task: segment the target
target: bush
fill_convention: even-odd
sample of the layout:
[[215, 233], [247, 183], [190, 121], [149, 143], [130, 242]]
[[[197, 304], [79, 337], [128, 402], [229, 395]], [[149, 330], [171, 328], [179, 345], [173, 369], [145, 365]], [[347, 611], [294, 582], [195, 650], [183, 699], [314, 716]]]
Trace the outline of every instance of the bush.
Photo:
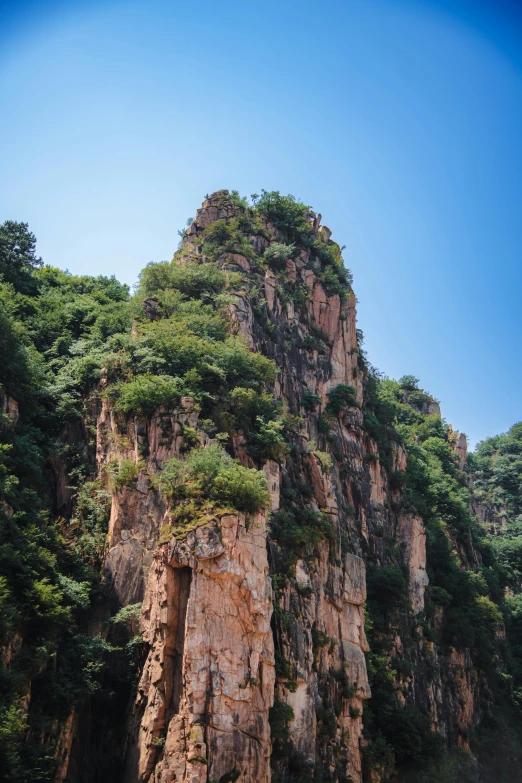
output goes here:
[[127, 413], [151, 415], [156, 410], [161, 407], [179, 404], [182, 391], [182, 383], [180, 379], [175, 377], [159, 375], [140, 375], [120, 386], [112, 387], [112, 392], [117, 395], [115, 409]]
[[140, 618], [141, 616], [142, 602], [134, 604], [128, 605], [120, 609], [110, 620], [111, 623], [115, 625], [120, 625], [125, 626], [134, 636], [138, 633]]
[[54, 766], [49, 747], [43, 744], [39, 745], [27, 740], [27, 716], [18, 705], [13, 704], [8, 707], [0, 706], [0, 779], [6, 783], [30, 783], [37, 780], [52, 780]]
[[257, 417], [255, 430], [249, 434], [249, 439], [248, 451], [258, 462], [268, 460], [280, 461], [287, 454], [287, 448], [283, 432], [285, 423], [281, 420], [272, 420], [266, 421], [260, 417]]
[[304, 491], [299, 502], [291, 503], [285, 502], [282, 508], [273, 514], [270, 523], [270, 536], [284, 549], [287, 570], [291, 571], [297, 560], [304, 555], [313, 551], [322, 541], [331, 541], [333, 536], [332, 522], [329, 516], [324, 512], [308, 508], [303, 504], [304, 496]]
[[184, 264], [180, 264], [176, 261], [149, 264], [142, 272], [140, 276], [139, 293], [144, 296], [150, 296], [166, 289], [176, 289], [187, 297], [195, 299], [211, 300], [224, 289], [227, 281], [227, 274], [213, 263], [198, 263], [194, 261], [190, 261]]
[[[223, 257], [225, 253], [238, 253], [251, 260], [255, 256], [252, 244], [245, 234], [255, 233], [255, 229], [247, 215], [243, 214], [226, 221], [218, 220], [206, 227], [202, 235], [203, 245], [203, 255], [218, 263]], [[238, 280], [240, 276], [234, 275], [232, 279]]]
[[222, 343], [216, 344], [215, 355], [216, 362], [225, 374], [228, 386], [250, 386], [271, 385], [275, 381], [276, 369], [274, 362], [261, 354], [250, 351], [242, 338], [230, 337]]
[[344, 384], [340, 384], [330, 391], [328, 393], [329, 401], [326, 406], [326, 411], [331, 414], [336, 416], [340, 414], [345, 407], [352, 407], [357, 405], [356, 396], [356, 391], [354, 387]]
[[189, 453], [185, 461], [174, 459], [167, 462], [161, 475], [156, 481], [167, 497], [173, 500], [193, 499], [202, 502], [207, 499], [240, 512], [256, 513], [270, 506], [270, 497], [263, 472], [246, 468], [232, 458], [218, 444], [199, 449], [196, 449]]
[[124, 486], [127, 486], [137, 479], [140, 468], [132, 459], [122, 459], [117, 468], [115, 467], [114, 472], [112, 473], [110, 482], [111, 488], [114, 491]]
[[312, 228], [307, 219], [308, 207], [290, 195], [282, 196], [279, 191], [268, 192], [262, 189], [262, 194], [256, 204], [257, 211], [261, 214], [277, 228], [286, 232], [291, 240], [303, 244], [311, 241]]
[[324, 632], [318, 629], [314, 628], [312, 630], [312, 643], [314, 651], [319, 649], [330, 645], [332, 641], [331, 637]]
[[281, 270], [286, 268], [286, 263], [288, 259], [292, 258], [296, 250], [296, 246], [292, 244], [273, 243], [264, 251], [264, 259], [271, 268], [275, 270]]
[[[392, 752], [399, 767], [425, 763], [442, 755], [445, 741], [439, 734], [431, 731], [429, 717], [416, 708], [400, 705], [396, 695], [395, 672], [387, 668], [387, 663], [384, 657], [370, 653], [367, 658], [368, 675], [373, 697], [364, 715], [365, 728], [377, 744], [375, 749], [377, 757], [382, 754], [382, 760], [390, 773], [393, 765]], [[373, 756], [371, 743], [368, 750], [368, 756]]]
[[304, 409], [311, 412], [321, 403], [321, 399], [318, 395], [314, 393], [309, 390], [305, 390], [301, 399], [301, 404]]
[[349, 276], [347, 270], [343, 269], [339, 269], [327, 266], [317, 271], [317, 276], [328, 296], [333, 296], [338, 295], [341, 299], [346, 296], [347, 289], [349, 282]]
[[405, 783], [476, 783], [477, 777], [476, 763], [470, 753], [460, 748], [454, 748], [442, 757], [428, 763], [427, 768], [416, 774], [414, 779], [413, 777], [407, 777]]
[[321, 466], [322, 470], [325, 474], [329, 474], [331, 472], [333, 465], [333, 461], [332, 457], [329, 453], [318, 450], [313, 451], [314, 456], [318, 459]]
[[399, 380], [399, 385], [404, 389], [409, 391], [413, 391], [418, 390], [419, 384], [419, 379], [412, 375], [404, 375]]
[[283, 458], [287, 451], [284, 432], [285, 428], [285, 422], [281, 415], [281, 403], [274, 400], [273, 395], [267, 392], [259, 392], [251, 388], [236, 387], [230, 394], [230, 413], [226, 416], [232, 429], [243, 432], [247, 442], [246, 451], [258, 462], [262, 462], [268, 459], [279, 460]]

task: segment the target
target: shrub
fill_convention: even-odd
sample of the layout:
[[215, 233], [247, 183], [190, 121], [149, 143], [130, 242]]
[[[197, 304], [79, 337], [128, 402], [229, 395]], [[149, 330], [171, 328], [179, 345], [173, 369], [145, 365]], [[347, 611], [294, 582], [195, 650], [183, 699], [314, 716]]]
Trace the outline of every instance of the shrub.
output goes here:
[[320, 415], [317, 423], [318, 431], [322, 434], [328, 437], [330, 435], [331, 427], [331, 422], [329, 417], [326, 413], [326, 415]]
[[193, 448], [197, 447], [200, 443], [200, 439], [199, 435], [198, 430], [185, 424], [182, 427], [181, 433], [183, 440], [179, 450], [182, 452], [186, 452]]
[[241, 512], [254, 513], [261, 511], [269, 506], [270, 498], [263, 472], [246, 468], [232, 458], [217, 444], [200, 449], [196, 449], [189, 453], [185, 461], [174, 459], [167, 462], [161, 475], [156, 481], [166, 496], [174, 500], [194, 499], [201, 502], [207, 499]]
[[32, 779], [49, 780], [51, 771], [44, 761], [45, 746], [41, 747], [42, 752], [40, 759], [35, 753], [35, 748], [27, 742], [27, 716], [18, 705], [13, 704], [8, 707], [0, 706], [0, 757], [1, 779], [7, 783], [27, 783]]
[[260, 417], [257, 417], [255, 430], [249, 434], [249, 439], [248, 451], [256, 460], [261, 461], [269, 459], [276, 461], [280, 461], [287, 454], [287, 448], [283, 432], [285, 423], [281, 420], [272, 420], [266, 421]]
[[272, 269], [277, 270], [285, 269], [287, 260], [291, 258], [295, 253], [297, 247], [293, 244], [273, 243], [265, 250], [263, 258]]
[[[469, 752], [460, 748], [454, 748], [441, 757], [429, 762], [428, 766], [417, 775], [415, 783], [475, 783], [477, 779], [477, 773], [475, 761]], [[414, 781], [409, 778], [406, 783], [414, 783]]]
[[451, 594], [446, 590], [439, 586], [433, 585], [435, 586], [429, 586], [428, 590], [428, 594], [433, 603], [437, 605], [445, 607], [450, 605], [452, 598]]
[[[203, 254], [215, 262], [219, 261], [226, 252], [239, 253], [252, 260], [255, 256], [252, 244], [244, 234], [251, 233], [255, 231], [247, 215], [242, 214], [228, 221], [218, 220], [206, 227], [202, 235], [203, 243]], [[233, 279], [238, 280], [240, 276], [234, 275]]]
[[320, 269], [315, 269], [318, 278], [324, 287], [327, 294], [331, 296], [337, 294], [342, 298], [346, 297], [347, 289], [353, 281], [351, 275], [344, 265], [339, 245], [333, 242], [326, 243], [322, 238], [318, 238], [312, 244], [312, 250], [320, 260], [322, 265]]
[[217, 344], [215, 350], [215, 357], [218, 364], [222, 369], [230, 386], [239, 385], [237, 386], [259, 385], [264, 384], [269, 385], [274, 382], [276, 375], [276, 368], [274, 362], [261, 354], [250, 351], [242, 338], [230, 337], [222, 343]]
[[[326, 512], [318, 511], [305, 507], [302, 501], [294, 503], [286, 502], [282, 508], [273, 514], [270, 523], [270, 535], [285, 551], [287, 569], [291, 571], [297, 559], [306, 553], [313, 551], [322, 541], [331, 541], [333, 533], [331, 520]], [[304, 492], [300, 494], [304, 496]]]
[[317, 406], [321, 403], [321, 398], [316, 394], [307, 389], [303, 394], [301, 400], [301, 404], [304, 409], [308, 411], [314, 411]]
[[230, 394], [231, 407], [233, 412], [234, 425], [238, 428], [246, 430], [254, 426], [257, 418], [260, 417], [265, 420], [276, 418], [281, 411], [281, 404], [275, 401], [272, 394], [265, 392], [259, 392], [251, 388], [245, 388], [240, 386], [233, 389]]
[[247, 441], [247, 451], [256, 461], [261, 462], [268, 459], [281, 460], [285, 455], [287, 450], [284, 433], [285, 427], [285, 420], [281, 416], [282, 407], [280, 402], [274, 400], [273, 395], [267, 392], [259, 392], [251, 388], [236, 387], [230, 394], [231, 411], [228, 415], [228, 420], [232, 428], [243, 432]]
[[139, 375], [126, 383], [112, 388], [113, 393], [117, 394], [117, 400], [115, 406], [116, 410], [120, 410], [126, 413], [138, 413], [149, 415], [160, 407], [178, 404], [182, 393], [182, 383], [180, 379], [175, 377], [159, 375]]
[[176, 289], [187, 297], [210, 300], [224, 289], [227, 281], [227, 274], [213, 263], [199, 263], [192, 261], [183, 264], [174, 261], [149, 264], [140, 274], [139, 293], [145, 296], [150, 296], [165, 289]]
[[399, 380], [399, 385], [404, 389], [409, 391], [413, 391], [418, 390], [419, 384], [419, 379], [412, 375], [404, 375]]
[[345, 407], [351, 407], [357, 405], [356, 396], [356, 391], [354, 387], [344, 384], [340, 384], [330, 391], [328, 393], [329, 401], [326, 406], [326, 412], [338, 416]]
[[[421, 763], [441, 756], [444, 746], [443, 738], [438, 734], [430, 730], [429, 717], [414, 707], [400, 705], [396, 695], [395, 672], [387, 668], [387, 663], [384, 657], [371, 653], [367, 657], [368, 678], [372, 692], [372, 698], [368, 711], [365, 707], [365, 729], [379, 744], [379, 737], [384, 761], [392, 767], [392, 759], [385, 749], [389, 749], [395, 756], [395, 760], [400, 766]], [[369, 756], [373, 755], [370, 743]]]
[[117, 468], [112, 474], [110, 483], [111, 485], [111, 489], [114, 491], [124, 486], [127, 486], [137, 479], [140, 468], [132, 459], [122, 459]]
[[311, 242], [312, 228], [307, 219], [308, 207], [290, 195], [282, 196], [279, 191], [268, 192], [262, 189], [262, 194], [256, 205], [257, 211], [261, 214], [277, 228], [286, 232], [291, 240], [302, 243]]
[[324, 473], [329, 474], [332, 468], [333, 464], [332, 456], [326, 452], [315, 450], [312, 452], [318, 460]]
[[406, 475], [404, 471], [395, 470], [389, 473], [389, 485], [391, 490], [395, 490], [402, 489], [405, 485], [406, 479]]
[[115, 625], [122, 625], [127, 627], [134, 636], [138, 631], [141, 614], [142, 602], [134, 604], [128, 605], [120, 609], [110, 620], [111, 623]]
[[348, 274], [346, 270], [338, 270], [331, 267], [325, 267], [317, 272], [317, 276], [328, 296], [333, 296], [337, 295], [341, 298], [345, 297], [348, 284]]
[[300, 342], [300, 347], [308, 351], [318, 351], [318, 353], [325, 353], [325, 349], [323, 344], [318, 338], [308, 335]]
[[316, 650], [330, 645], [332, 639], [324, 632], [313, 627], [312, 632], [312, 639], [313, 649]]

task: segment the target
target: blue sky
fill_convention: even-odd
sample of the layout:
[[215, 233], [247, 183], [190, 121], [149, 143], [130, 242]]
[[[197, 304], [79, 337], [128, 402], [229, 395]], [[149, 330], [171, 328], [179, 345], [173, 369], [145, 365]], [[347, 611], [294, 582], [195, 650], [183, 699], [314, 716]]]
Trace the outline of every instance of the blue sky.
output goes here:
[[177, 244], [177, 232], [195, 212], [206, 193], [226, 186], [248, 196], [264, 187], [296, 195], [319, 212], [345, 250], [346, 263], [353, 271], [359, 318], [371, 362], [391, 377], [413, 374], [441, 401], [444, 416], [474, 443], [522, 419], [521, 309], [522, 271], [522, 16], [515, 3], [412, 0], [284, 0], [247, 3], [236, 0], [60, 2], [0, 2], [0, 218], [29, 221], [44, 261], [75, 273], [112, 274], [132, 285], [146, 262], [170, 258]]

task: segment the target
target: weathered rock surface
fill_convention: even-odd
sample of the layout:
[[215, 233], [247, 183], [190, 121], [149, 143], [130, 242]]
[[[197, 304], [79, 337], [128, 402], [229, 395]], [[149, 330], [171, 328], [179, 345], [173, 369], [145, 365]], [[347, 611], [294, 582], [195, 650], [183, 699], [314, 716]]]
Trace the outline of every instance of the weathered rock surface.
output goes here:
[[[389, 478], [406, 470], [406, 450], [396, 443], [386, 468], [376, 445], [363, 426], [365, 372], [357, 337], [354, 293], [328, 295], [311, 251], [304, 251], [286, 262], [286, 277], [305, 294], [302, 308], [282, 295], [276, 274], [266, 268], [259, 281], [263, 308], [247, 289], [231, 293], [227, 303], [231, 332], [244, 338], [249, 347], [274, 359], [279, 371], [274, 391], [287, 413], [299, 418], [299, 445], [280, 463], [270, 460], [263, 465], [274, 514], [295, 494], [306, 498], [307, 508], [328, 520], [330, 537], [318, 545], [313, 556], [297, 558], [289, 572], [282, 573], [282, 549], [268, 531], [270, 515], [219, 515], [189, 531], [183, 540], [161, 532], [169, 521], [168, 505], [152, 481], [168, 459], [183, 456], [183, 426], [196, 429], [203, 445], [211, 441], [198, 427], [198, 413], [191, 398], [183, 398], [177, 410], [160, 409], [151, 417], [123, 417], [104, 399], [97, 414], [96, 460], [100, 472], [128, 461], [136, 466], [136, 478], [114, 488], [104, 571], [115, 609], [142, 601], [141, 631], [148, 649], [135, 696], [130, 700], [124, 749], [125, 783], [206, 783], [223, 780], [256, 783], [287, 779], [288, 759], [273, 759], [268, 712], [276, 700], [292, 708], [287, 730], [293, 757], [355, 783], [380, 780], [376, 769], [363, 769], [363, 708], [371, 695], [365, 656], [368, 651], [364, 611], [369, 573], [392, 561], [407, 574], [409, 606], [384, 650], [390, 670], [394, 659], [412, 659], [412, 673], [396, 675], [396, 689], [403, 705], [421, 705], [435, 730], [463, 744], [466, 731], [478, 722], [480, 694], [477, 678], [464, 654], [455, 653], [450, 663], [457, 686], [451, 689], [441, 667], [436, 646], [416, 633], [427, 587], [426, 535], [421, 517], [403, 507], [401, 491]], [[201, 232], [215, 220], [228, 220], [242, 212], [223, 190], [207, 197], [182, 241], [192, 256], [201, 257]], [[324, 434], [324, 415], [331, 391], [341, 384], [352, 388], [353, 401], [328, 420], [328, 438]], [[248, 277], [254, 265], [241, 253], [225, 253], [220, 266]], [[63, 730], [61, 780], [65, 778], [76, 718]], [[243, 432], [231, 437], [233, 455], [251, 467]], [[330, 232], [312, 212], [309, 221], [321, 242], [330, 243]], [[453, 445], [460, 468], [465, 465], [466, 439], [460, 434]], [[146, 300], [145, 317], [155, 320], [162, 316], [153, 297]], [[255, 235], [251, 243], [259, 255], [270, 242], [266, 236]], [[441, 415], [437, 402], [422, 400], [424, 414]], [[305, 391], [319, 401], [313, 411], [303, 405]], [[267, 237], [285, 239], [267, 222]], [[1, 401], [11, 418], [16, 407]]]
[[272, 594], [268, 570], [266, 543], [266, 515], [258, 514], [248, 523], [244, 516], [224, 515], [216, 528], [198, 528], [181, 544], [164, 545], [156, 554], [149, 575], [143, 607], [142, 630], [150, 651], [140, 681], [136, 706], [136, 743], [129, 757], [128, 778], [156, 782], [217, 780], [235, 770], [246, 783], [264, 782], [270, 780], [270, 736], [268, 710], [274, 699], [274, 656], [271, 630]]
[[426, 570], [426, 534], [422, 520], [418, 515], [402, 511], [399, 515], [396, 535], [404, 554], [404, 561], [408, 568], [409, 580], [409, 596], [412, 614], [417, 614], [424, 609], [424, 593], [429, 581]]

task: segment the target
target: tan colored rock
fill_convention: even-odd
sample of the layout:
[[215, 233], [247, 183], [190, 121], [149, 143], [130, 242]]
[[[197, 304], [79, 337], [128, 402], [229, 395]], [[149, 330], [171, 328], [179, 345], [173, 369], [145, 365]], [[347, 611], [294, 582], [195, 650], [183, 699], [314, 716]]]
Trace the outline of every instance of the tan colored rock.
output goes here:
[[0, 405], [3, 412], [9, 421], [11, 429], [15, 427], [19, 418], [19, 407], [18, 403], [15, 399], [4, 392], [0, 386]]
[[348, 603], [358, 605], [363, 605], [366, 599], [366, 568], [363, 559], [353, 554], [346, 554], [344, 566], [344, 587], [343, 600]]
[[330, 240], [332, 233], [332, 231], [327, 227], [323, 225], [321, 225], [318, 230], [318, 232], [321, 236], [324, 242], [327, 244]]
[[424, 609], [424, 594], [429, 581], [426, 571], [426, 535], [422, 519], [415, 514], [402, 511], [399, 516], [396, 534], [402, 548], [405, 562], [409, 570], [409, 594], [411, 610], [414, 615], [420, 612]]
[[297, 683], [297, 688], [295, 692], [287, 691], [283, 694], [283, 700], [293, 708], [295, 717], [289, 727], [289, 733], [296, 750], [312, 762], [315, 757], [315, 744], [317, 728], [317, 722], [315, 705], [316, 701], [315, 684], [313, 677], [309, 681], [302, 681]]
[[233, 271], [240, 271], [251, 272], [251, 264], [249, 260], [243, 255], [236, 253], [226, 253], [226, 262], [228, 266], [237, 267], [238, 269]]
[[459, 469], [463, 470], [467, 457], [467, 439], [464, 433], [453, 431], [452, 425], [448, 425], [448, 441], [450, 446], [457, 456]]
[[[236, 768], [246, 783], [269, 782], [269, 739], [268, 710], [273, 700], [274, 675], [273, 646], [270, 624], [272, 608], [266, 549], [266, 516], [258, 513], [249, 523], [243, 516], [226, 515], [219, 520], [219, 531], [208, 528], [192, 531], [186, 541], [162, 547], [151, 569], [143, 609], [143, 636], [152, 646], [141, 678], [137, 702], [137, 743], [128, 763], [136, 768], [138, 781], [206, 781], [208, 777], [216, 780]], [[163, 750], [153, 741], [166, 731], [166, 738]]]
[[263, 466], [263, 471], [266, 477], [268, 490], [271, 498], [271, 511], [278, 511], [280, 504], [280, 483], [281, 479], [280, 472], [280, 467], [278, 463], [269, 459]]
[[229, 305], [228, 310], [232, 323], [232, 330], [234, 334], [240, 334], [250, 348], [254, 347], [252, 332], [253, 332], [253, 315], [250, 303], [246, 297], [238, 296], [230, 296], [231, 301]]
[[56, 770], [54, 774], [54, 783], [63, 783], [67, 776], [73, 739], [77, 728], [77, 715], [76, 710], [74, 707], [60, 730], [53, 754], [56, 765]]
[[268, 308], [271, 312], [275, 312], [276, 298], [276, 280], [272, 274], [267, 271], [265, 275], [264, 284], [265, 295], [267, 303]]
[[191, 226], [189, 230], [191, 239], [192, 235], [197, 233], [215, 221], [231, 218], [241, 210], [230, 199], [228, 190], [220, 190], [210, 195], [203, 203], [201, 208], [197, 210], [196, 219], [192, 225], [197, 230], [193, 231]]

